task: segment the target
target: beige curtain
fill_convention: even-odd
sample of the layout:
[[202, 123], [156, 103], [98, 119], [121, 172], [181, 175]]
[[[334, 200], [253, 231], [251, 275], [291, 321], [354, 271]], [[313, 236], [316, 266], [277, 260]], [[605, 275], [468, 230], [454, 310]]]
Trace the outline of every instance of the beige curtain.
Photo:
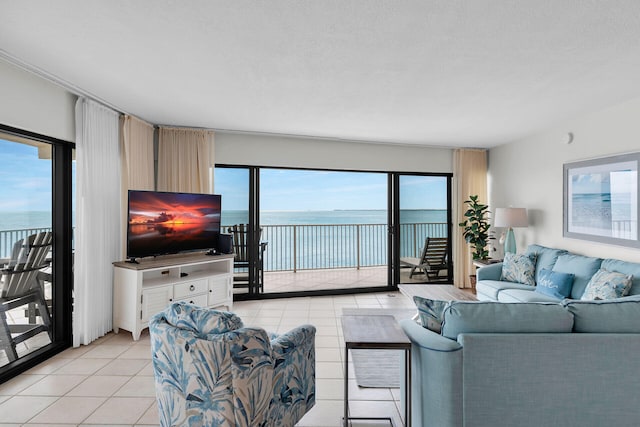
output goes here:
[[123, 154], [122, 159], [123, 174], [122, 179], [123, 186], [126, 196], [126, 190], [130, 189], [141, 190], [154, 190], [154, 129], [152, 125], [132, 116], [126, 115], [121, 118], [121, 149]]
[[214, 132], [209, 130], [174, 128], [159, 128], [158, 163], [158, 191], [174, 191], [200, 193], [212, 193], [211, 167], [214, 163]]
[[[128, 206], [128, 190], [154, 190], [155, 186], [154, 155], [154, 129], [152, 125], [132, 116], [125, 115], [120, 117], [120, 141], [121, 163], [121, 212], [122, 224], [128, 224], [127, 212]], [[127, 228], [123, 227], [122, 253], [126, 255], [126, 246]]]
[[462, 231], [458, 224], [464, 220], [465, 205], [463, 201], [468, 200], [470, 195], [478, 195], [481, 203], [487, 203], [487, 155], [486, 150], [470, 149], [455, 149], [453, 158], [454, 188], [454, 226], [453, 239], [454, 285], [460, 288], [472, 288], [469, 276], [475, 273], [475, 268], [472, 263], [471, 249], [462, 236]]

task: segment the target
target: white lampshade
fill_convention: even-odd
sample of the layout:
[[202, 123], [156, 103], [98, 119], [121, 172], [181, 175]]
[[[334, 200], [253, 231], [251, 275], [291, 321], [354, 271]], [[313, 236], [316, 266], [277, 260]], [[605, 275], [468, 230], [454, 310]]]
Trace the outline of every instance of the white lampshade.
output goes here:
[[527, 211], [526, 208], [496, 208], [494, 219], [494, 227], [527, 227], [528, 225]]

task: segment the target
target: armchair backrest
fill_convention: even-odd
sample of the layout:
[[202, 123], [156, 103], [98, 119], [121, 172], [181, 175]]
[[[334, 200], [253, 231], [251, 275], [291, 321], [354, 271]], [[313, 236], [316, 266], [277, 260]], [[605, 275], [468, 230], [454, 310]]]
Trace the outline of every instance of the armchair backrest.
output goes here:
[[165, 310], [152, 318], [150, 322], [151, 341], [158, 407], [162, 426], [187, 425], [255, 426], [265, 424], [269, 414], [269, 407], [272, 396], [273, 364], [269, 338], [264, 330], [257, 328], [244, 328], [239, 317], [232, 313], [200, 308], [182, 303], [174, 303]]

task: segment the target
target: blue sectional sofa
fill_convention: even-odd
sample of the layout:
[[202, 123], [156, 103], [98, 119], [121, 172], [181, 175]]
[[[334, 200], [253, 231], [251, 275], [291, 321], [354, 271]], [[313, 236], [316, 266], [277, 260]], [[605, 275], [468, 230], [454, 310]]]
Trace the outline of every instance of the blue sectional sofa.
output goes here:
[[[577, 300], [581, 298], [590, 279], [601, 269], [633, 276], [632, 285], [629, 295], [640, 295], [640, 264], [613, 259], [603, 259], [574, 254], [562, 249], [549, 248], [539, 245], [530, 245], [525, 253], [535, 259], [535, 268], [534, 279], [538, 284], [542, 270], [550, 270], [556, 272], [573, 274], [574, 276], [570, 294], [568, 298]], [[561, 298], [554, 297], [537, 291], [535, 286], [502, 280], [503, 263], [497, 263], [477, 269], [477, 282], [476, 286], [477, 298], [482, 301], [519, 302], [558, 302]]]
[[566, 299], [561, 302], [502, 303], [498, 302], [450, 302], [444, 309], [441, 333], [436, 333], [411, 320], [402, 321], [401, 326], [412, 342], [412, 425], [426, 427], [486, 427], [507, 426], [530, 427], [555, 426], [571, 427], [640, 426], [640, 406], [636, 403], [640, 392], [640, 382], [637, 378], [637, 356], [640, 352], [640, 295], [615, 300], [599, 301], [578, 301]]

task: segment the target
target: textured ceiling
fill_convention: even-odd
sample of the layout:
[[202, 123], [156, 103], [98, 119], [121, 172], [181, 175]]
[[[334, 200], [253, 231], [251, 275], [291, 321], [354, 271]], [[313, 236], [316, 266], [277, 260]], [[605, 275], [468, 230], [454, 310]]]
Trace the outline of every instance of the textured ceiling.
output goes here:
[[45, 72], [118, 109], [157, 124], [435, 146], [489, 147], [538, 133], [561, 121], [640, 96], [640, 1], [560, 0], [418, 0], [414, 1], [334, 0], [313, 1], [111, 0], [0, 1], [0, 54]]

